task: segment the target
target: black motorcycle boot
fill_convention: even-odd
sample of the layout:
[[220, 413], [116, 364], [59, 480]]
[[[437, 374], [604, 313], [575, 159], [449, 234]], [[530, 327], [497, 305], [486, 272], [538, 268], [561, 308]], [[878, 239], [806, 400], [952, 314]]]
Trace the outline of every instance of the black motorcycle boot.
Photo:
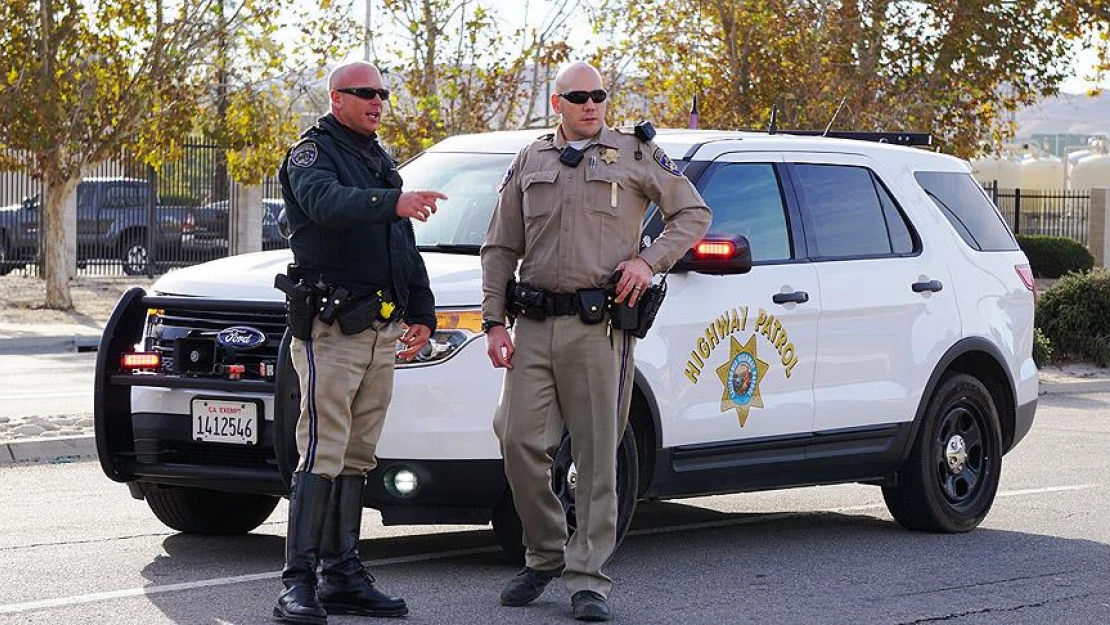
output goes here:
[[304, 472], [296, 472], [293, 478], [290, 491], [285, 566], [282, 573], [282, 582], [285, 588], [273, 610], [273, 617], [278, 622], [309, 625], [327, 625], [327, 615], [317, 596], [316, 566], [319, 560], [321, 537], [333, 485], [331, 480], [315, 474]]
[[362, 499], [364, 477], [360, 475], [342, 475], [337, 477], [324, 533], [321, 551], [321, 583], [319, 591], [320, 601], [329, 614], [339, 614], [381, 617], [400, 617], [409, 614], [404, 599], [387, 595], [374, 586], [375, 579], [365, 568], [359, 558], [358, 549], [363, 510]]

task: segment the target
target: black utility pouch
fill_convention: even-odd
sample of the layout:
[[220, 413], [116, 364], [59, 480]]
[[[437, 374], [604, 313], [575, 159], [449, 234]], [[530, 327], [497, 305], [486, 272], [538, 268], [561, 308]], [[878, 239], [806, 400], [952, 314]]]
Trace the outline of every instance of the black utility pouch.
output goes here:
[[597, 324], [603, 321], [605, 317], [608, 296], [606, 290], [601, 288], [594, 289], [578, 289], [576, 292], [578, 303], [578, 313], [582, 322], [589, 325]]
[[274, 286], [286, 294], [286, 322], [293, 336], [302, 340], [309, 340], [312, 336], [312, 324], [317, 311], [318, 303], [318, 298], [316, 289], [302, 282], [294, 283], [290, 277], [284, 274], [276, 274]]
[[513, 294], [511, 300], [514, 306], [521, 311], [521, 315], [527, 318], [535, 320], [542, 320], [546, 318], [547, 314], [545, 306], [545, 293], [541, 290], [524, 283], [516, 283], [513, 290]]
[[377, 296], [369, 296], [361, 299], [349, 302], [338, 311], [337, 318], [341, 332], [346, 335], [351, 335], [360, 333], [371, 327], [374, 322], [380, 318], [382, 300]]
[[609, 304], [609, 311], [611, 319], [611, 328], [619, 330], [633, 330], [638, 326], [639, 312], [639, 306], [630, 307], [626, 298], [624, 302], [618, 303], [614, 299], [610, 299]]

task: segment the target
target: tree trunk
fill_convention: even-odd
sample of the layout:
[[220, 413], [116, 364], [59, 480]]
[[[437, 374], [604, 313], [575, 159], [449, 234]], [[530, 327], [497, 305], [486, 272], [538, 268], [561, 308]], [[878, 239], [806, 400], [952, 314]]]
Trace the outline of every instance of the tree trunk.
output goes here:
[[[44, 233], [42, 254], [43, 264], [43, 275], [46, 285], [45, 307], [49, 309], [62, 310], [69, 310], [73, 308], [69, 281], [75, 272], [75, 267], [70, 267], [76, 261], [76, 213], [75, 192], [80, 179], [75, 177], [63, 180], [46, 180], [44, 211], [42, 217], [42, 226]], [[68, 206], [72, 206], [72, 210], [66, 210]]]

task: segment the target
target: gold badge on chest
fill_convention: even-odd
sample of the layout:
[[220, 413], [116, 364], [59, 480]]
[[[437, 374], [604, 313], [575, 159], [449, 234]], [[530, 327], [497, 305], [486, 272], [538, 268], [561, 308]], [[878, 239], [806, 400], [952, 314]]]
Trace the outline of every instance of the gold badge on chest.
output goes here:
[[619, 160], [619, 150], [614, 148], [607, 148], [602, 151], [601, 157], [600, 157], [602, 161], [608, 164], [613, 164]]

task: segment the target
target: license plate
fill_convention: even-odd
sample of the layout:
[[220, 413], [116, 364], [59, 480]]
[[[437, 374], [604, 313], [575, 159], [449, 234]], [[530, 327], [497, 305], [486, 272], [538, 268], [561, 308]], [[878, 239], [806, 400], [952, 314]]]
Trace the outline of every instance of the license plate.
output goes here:
[[192, 438], [197, 441], [215, 442], [250, 445], [256, 444], [258, 440], [258, 404], [251, 401], [217, 400], [209, 399], [193, 399], [192, 404]]

